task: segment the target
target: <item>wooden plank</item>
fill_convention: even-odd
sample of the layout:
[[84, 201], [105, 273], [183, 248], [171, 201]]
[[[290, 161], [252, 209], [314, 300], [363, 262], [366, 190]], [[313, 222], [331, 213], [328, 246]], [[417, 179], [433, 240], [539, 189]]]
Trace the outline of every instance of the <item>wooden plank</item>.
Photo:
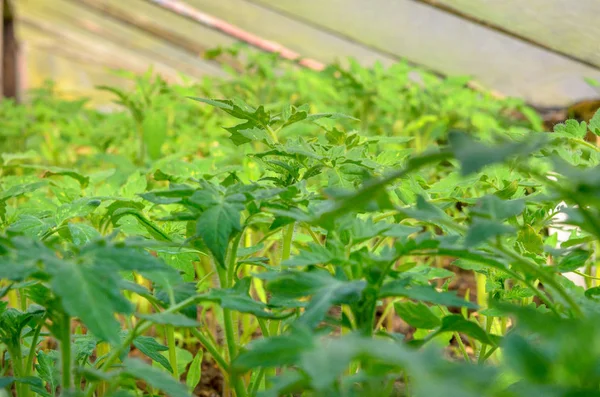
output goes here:
[[[584, 82], [585, 77], [600, 78], [599, 70], [502, 34], [480, 25], [411, 0], [301, 0], [244, 0], [250, 3], [263, 6], [267, 10], [276, 10], [305, 23], [350, 39], [392, 56], [401, 57], [447, 75], [469, 75], [487, 86], [508, 95], [522, 97], [533, 104], [544, 107], [562, 106], [597, 95], [595, 91]], [[212, 5], [213, 12], [221, 11], [221, 18], [242, 18], [234, 6], [239, 0], [221, 0]], [[282, 29], [276, 36], [284, 45], [292, 33]], [[194, 0], [190, 2], [206, 6], [211, 0]]]
[[18, 42], [15, 33], [15, 20], [13, 10], [13, 5], [12, 0], [4, 0], [3, 9], [3, 23], [1, 49], [2, 47], [2, 74], [1, 81], [2, 93], [5, 97], [12, 98], [18, 102], [20, 99], [20, 73], [19, 66], [20, 54]]
[[228, 47], [234, 44], [237, 41], [226, 35], [212, 30], [178, 15], [149, 3], [145, 0], [84, 0], [84, 2], [93, 2], [99, 5], [113, 8], [129, 14], [135, 13], [139, 19], [147, 23], [154, 23], [160, 25], [161, 28], [170, 32], [174, 35], [183, 37], [185, 41], [196, 43], [196, 45], [211, 49], [219, 46]]
[[558, 52], [563, 53], [600, 67], [600, 25], [597, 20], [600, 15], [600, 2], [596, 0], [480, 0], [421, 0], [437, 5], [443, 5], [481, 21], [501, 28], [533, 41]]
[[154, 66], [155, 71], [170, 81], [179, 81], [181, 71], [170, 63], [166, 63], [149, 54], [141, 53], [81, 29], [77, 29], [53, 13], [46, 12], [41, 15], [29, 11], [26, 15], [20, 13], [18, 34], [26, 50], [25, 55], [28, 63], [26, 80], [29, 88], [39, 87], [47, 78], [57, 81], [57, 89], [68, 96], [90, 96], [97, 100], [94, 104], [106, 104], [109, 98], [93, 88], [97, 85], [109, 85], [130, 86], [129, 82], [123, 78], [116, 78], [107, 68], [115, 69], [122, 68], [138, 73], [144, 73], [150, 65]]
[[216, 64], [203, 60], [198, 56], [194, 56], [142, 31], [106, 17], [81, 6], [74, 2], [63, 0], [54, 0], [50, 2], [43, 0], [37, 0], [40, 4], [39, 15], [51, 15], [55, 22], [63, 24], [62, 28], [80, 32], [91, 38], [98, 40], [103, 40], [114, 43], [161, 62], [176, 68], [181, 72], [193, 77], [197, 77], [207, 74], [220, 74], [221, 70]]
[[106, 69], [115, 69], [120, 68], [142, 73], [152, 64], [156, 72], [171, 81], [180, 81], [179, 77], [183, 73], [197, 78], [209, 74], [225, 75], [223, 71], [217, 64], [209, 62], [143, 32], [108, 19], [63, 0], [55, 0], [48, 2], [41, 0], [28, 0], [19, 4], [19, 36], [27, 48], [28, 68], [26, 77], [31, 88], [38, 86], [46, 79], [50, 78], [56, 81], [60, 92], [78, 95], [92, 96], [98, 99], [97, 104], [104, 104], [108, 98], [93, 89], [95, 85], [103, 84], [129, 86], [127, 80], [116, 77]]
[[4, 14], [4, 10], [8, 5], [6, 0], [2, 0], [0, 3], [0, 21], [2, 21], [2, 29], [0, 29], [0, 99], [2, 99], [4, 95], [4, 54], [4, 28], [5, 24], [4, 19], [5, 19]]
[[360, 60], [364, 64], [372, 64], [378, 61], [386, 65], [393, 63], [394, 58], [360, 44], [331, 33], [284, 15], [278, 12], [244, 0], [185, 0], [186, 3], [202, 11], [224, 20], [236, 26], [265, 38], [273, 40], [306, 57], [317, 59], [324, 62], [331, 62], [340, 61], [345, 64], [348, 57], [353, 57]]

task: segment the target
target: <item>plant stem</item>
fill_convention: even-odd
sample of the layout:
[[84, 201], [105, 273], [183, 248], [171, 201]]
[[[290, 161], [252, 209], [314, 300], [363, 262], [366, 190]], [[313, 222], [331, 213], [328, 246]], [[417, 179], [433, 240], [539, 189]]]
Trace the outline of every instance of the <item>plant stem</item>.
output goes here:
[[[99, 342], [96, 347], [96, 354], [97, 358], [99, 358], [108, 355], [110, 351], [110, 345], [106, 342]], [[101, 397], [106, 396], [109, 388], [109, 384], [105, 381], [101, 381], [97, 388], [98, 392], [97, 393], [97, 397]]]
[[169, 362], [173, 370], [173, 378], [179, 380], [180, 376], [179, 377], [177, 358], [177, 354], [175, 340], [175, 331], [173, 325], [167, 325], [166, 327], [167, 343], [169, 351]]
[[463, 342], [459, 333], [458, 332], [454, 332], [454, 336], [456, 340], [460, 350], [466, 362], [470, 364], [471, 360], [466, 350], [466, 348]]
[[323, 245], [322, 244], [318, 237], [312, 229], [310, 225], [306, 224], [304, 224], [305, 228], [309, 233], [314, 242], [319, 245]]
[[24, 290], [22, 289], [19, 294], [20, 302], [20, 310], [23, 312], [27, 311], [27, 297]]
[[9, 303], [9, 306], [16, 309], [17, 308], [19, 307], [19, 299], [17, 290], [13, 289], [9, 290], [11, 291], [8, 291], [7, 295]]
[[60, 342], [61, 356], [62, 374], [61, 387], [62, 393], [64, 393], [71, 390], [73, 385], [71, 368], [72, 364], [71, 347], [71, 320], [70, 315], [64, 314], [60, 332]]
[[[221, 286], [221, 288], [231, 288], [232, 286], [235, 273], [235, 268], [237, 261], [237, 253], [242, 234], [240, 232], [233, 240], [230, 246], [227, 266], [226, 270], [217, 265], [217, 270]], [[233, 323], [231, 310], [223, 307], [223, 318], [226, 340], [230, 364], [237, 355], [237, 348], [234, 325]], [[232, 385], [235, 390], [237, 397], [245, 397], [246, 393], [240, 377], [230, 371], [230, 380]]]
[[[12, 365], [13, 373], [16, 378], [23, 377], [24, 371], [22, 364], [22, 360], [21, 347], [19, 343], [16, 347], [6, 346], [12, 359]], [[18, 397], [25, 395], [24, 389], [28, 386], [20, 382], [15, 385]]]
[[284, 228], [283, 236], [282, 257], [282, 262], [288, 259], [289, 259], [291, 252], [291, 247], [292, 243], [295, 224], [296, 223], [291, 223]]
[[144, 140], [144, 135], [143, 128], [141, 122], [136, 122], [137, 132], [138, 132], [139, 146], [139, 156], [138, 160], [140, 165], [143, 165], [145, 160], [145, 154], [146, 150]]
[[265, 373], [265, 369], [261, 368], [253, 381], [250, 386], [250, 394], [248, 394], [252, 397], [256, 396], [257, 393]]
[[[143, 319], [136, 324], [136, 325], [128, 335], [120, 347], [111, 350], [110, 354], [102, 364], [99, 369], [104, 372], [108, 371], [120, 356], [121, 352], [129, 347], [136, 336], [143, 333], [151, 327], [154, 324]], [[192, 296], [164, 310], [163, 313], [173, 313], [183, 309], [197, 302], [198, 298], [197, 296]], [[98, 385], [97, 383], [90, 383], [87, 387], [84, 394], [87, 397], [92, 397]]]
[[600, 277], [592, 276], [590, 275], [577, 270], [576, 270], [572, 272], [578, 275], [587, 279], [598, 280], [600, 280]]
[[[36, 348], [41, 330], [43, 326], [43, 321], [35, 329], [34, 333], [32, 337], [30, 348], [25, 366], [23, 369], [23, 376], [26, 377], [30, 376], [33, 372], [33, 364], [34, 358], [36, 354]], [[28, 386], [25, 386], [24, 391], [23, 397], [28, 397], [30, 390]]]
[[199, 341], [206, 349], [211, 355], [215, 361], [217, 365], [221, 368], [221, 370], [225, 372], [229, 372], [229, 366], [214, 344], [203, 334], [195, 328], [190, 328], [190, 333], [199, 340]]

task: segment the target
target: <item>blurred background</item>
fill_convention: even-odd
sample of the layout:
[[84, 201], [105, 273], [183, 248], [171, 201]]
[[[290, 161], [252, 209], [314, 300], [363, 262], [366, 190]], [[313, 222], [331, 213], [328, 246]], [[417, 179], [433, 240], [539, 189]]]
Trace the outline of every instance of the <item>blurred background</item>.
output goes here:
[[600, 71], [600, 27], [596, 20], [600, 12], [600, 0], [381, 0], [23, 0], [1, 0], [3, 16], [3, 95], [22, 99], [28, 90], [42, 86], [49, 79], [54, 81], [59, 92], [68, 97], [90, 96], [95, 104], [102, 105], [112, 101], [110, 93], [94, 90], [96, 85], [127, 86], [132, 81], [113, 71], [121, 69], [143, 74], [150, 66], [170, 82], [186, 78], [197, 79], [207, 76], [227, 76], [225, 70], [236, 67], [236, 60], [225, 56], [207, 57], [211, 49], [241, 42], [263, 51], [278, 52], [289, 58], [304, 57], [303, 66], [319, 70], [324, 64], [339, 60], [343, 64], [350, 56], [366, 67], [380, 61], [384, 66], [404, 60], [439, 74], [449, 76], [468, 76], [473, 79], [472, 86], [494, 91], [498, 96], [517, 96], [543, 112], [546, 118], [562, 118], [567, 109], [577, 104], [587, 112], [593, 112], [598, 106]]

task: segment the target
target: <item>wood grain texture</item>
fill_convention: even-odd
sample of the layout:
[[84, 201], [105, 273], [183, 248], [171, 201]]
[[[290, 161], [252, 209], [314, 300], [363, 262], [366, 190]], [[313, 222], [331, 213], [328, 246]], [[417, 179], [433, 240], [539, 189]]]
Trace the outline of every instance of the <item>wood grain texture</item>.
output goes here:
[[489, 24], [495, 25], [552, 49], [558, 52], [572, 56], [600, 67], [600, 24], [597, 20], [600, 16], [600, 1], [594, 0], [497, 0], [426, 0], [431, 2], [443, 5]]
[[141, 74], [153, 65], [155, 71], [171, 81], [178, 81], [181, 74], [197, 78], [207, 75], [224, 75], [223, 70], [216, 64], [205, 60], [136, 28], [112, 19], [67, 0], [27, 0], [18, 4], [18, 33], [20, 40], [26, 49], [28, 88], [40, 86], [46, 78], [56, 80], [58, 90], [70, 97], [89, 96], [102, 103], [107, 101], [107, 97], [93, 88], [97, 85], [107, 85], [129, 86], [129, 81], [114, 75], [109, 69], [125, 69]]
[[[487, 87], [495, 89], [507, 95], [519, 96], [539, 106], [563, 106], [598, 94], [582, 80], [586, 77], [600, 78], [600, 70], [596, 69], [458, 17], [412, 0], [301, 0], [251, 0], [251, 4], [257, 4], [280, 12], [363, 44], [381, 52], [406, 59], [447, 75], [470, 75]], [[220, 7], [225, 9], [233, 0], [220, 0]]]
[[314, 58], [323, 62], [345, 61], [349, 57], [353, 57], [368, 65], [378, 61], [388, 65], [394, 62], [395, 58], [351, 40], [346, 39], [335, 34], [282, 14], [276, 10], [272, 10], [245, 0], [185, 0], [186, 3], [216, 17], [224, 20], [243, 29], [278, 43], [309, 58]]

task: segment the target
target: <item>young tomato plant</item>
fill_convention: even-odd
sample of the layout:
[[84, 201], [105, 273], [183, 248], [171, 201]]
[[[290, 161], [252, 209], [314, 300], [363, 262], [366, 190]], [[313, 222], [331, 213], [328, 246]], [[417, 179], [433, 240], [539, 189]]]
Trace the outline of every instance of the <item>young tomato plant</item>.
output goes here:
[[[496, 99], [467, 89], [463, 78], [442, 79], [403, 64], [365, 68], [350, 60], [348, 68], [333, 64], [320, 74], [275, 61], [275, 57], [248, 53], [245, 73], [223, 80], [210, 79], [171, 86], [150, 72], [134, 77], [131, 90], [103, 87], [117, 96], [121, 107], [105, 113], [85, 107], [85, 100], [63, 100], [51, 85], [34, 93], [28, 105], [1, 101], [0, 236], [0, 389], [14, 396], [187, 396], [191, 395], [256, 396], [594, 396], [600, 393], [597, 365], [599, 338], [597, 249], [600, 237], [599, 150], [584, 139], [587, 134], [600, 134], [600, 112], [587, 123], [570, 120], [543, 134], [539, 118], [520, 101]], [[576, 287], [565, 275], [574, 273], [587, 280]], [[560, 237], [552, 231], [564, 225], [571, 233]]]

